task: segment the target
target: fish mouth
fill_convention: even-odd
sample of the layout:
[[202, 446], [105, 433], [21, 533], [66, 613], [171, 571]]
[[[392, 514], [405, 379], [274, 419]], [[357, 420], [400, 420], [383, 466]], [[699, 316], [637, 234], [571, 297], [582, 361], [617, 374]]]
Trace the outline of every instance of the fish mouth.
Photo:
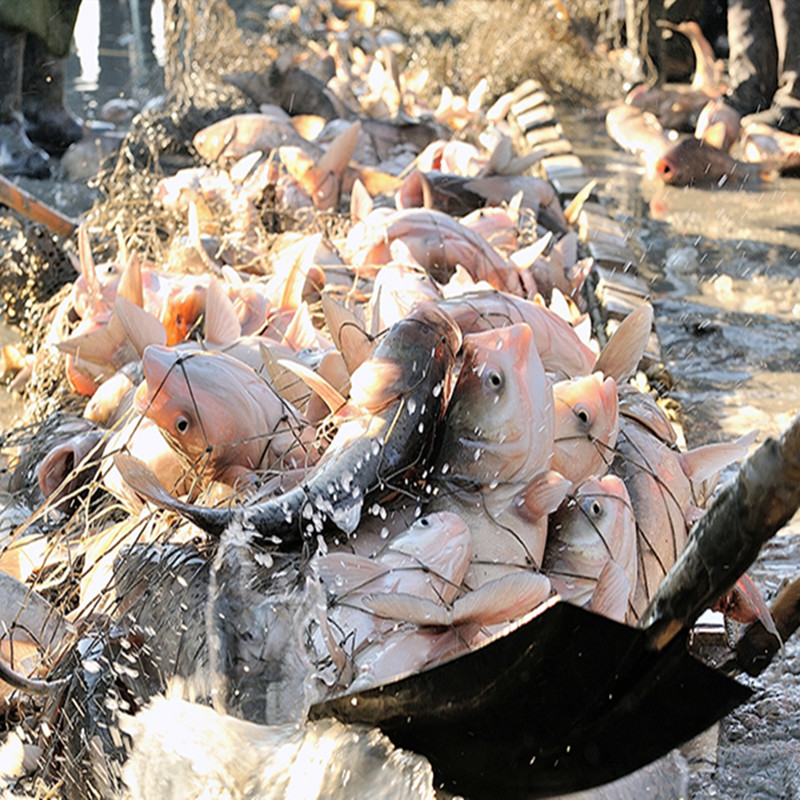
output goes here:
[[666, 183], [672, 183], [676, 178], [676, 171], [670, 162], [663, 158], [659, 158], [656, 162], [654, 168], [655, 174]]

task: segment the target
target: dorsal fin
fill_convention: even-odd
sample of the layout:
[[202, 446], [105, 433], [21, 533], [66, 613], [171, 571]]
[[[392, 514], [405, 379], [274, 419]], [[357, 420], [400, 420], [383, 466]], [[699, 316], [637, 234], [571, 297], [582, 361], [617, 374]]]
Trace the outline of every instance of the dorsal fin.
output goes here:
[[346, 404], [347, 400], [330, 384], [318, 374], [301, 363], [287, 359], [278, 359], [278, 364], [291, 371], [303, 380], [325, 403], [332, 412], [336, 412]]
[[117, 292], [117, 297], [123, 297], [138, 306], [143, 308], [143, 292], [141, 268], [141, 264], [137, 253], [134, 249], [130, 254], [125, 263], [125, 267], [119, 281]]
[[355, 313], [336, 301], [330, 294], [323, 294], [322, 301], [322, 307], [328, 329], [336, 346], [342, 354], [346, 365], [351, 374], [366, 360], [370, 357], [375, 346], [374, 342], [366, 332], [364, 321], [358, 317]]
[[221, 283], [216, 277], [212, 276], [209, 281], [206, 298], [204, 333], [206, 341], [216, 346], [227, 345], [233, 343], [241, 337], [241, 326], [234, 307], [233, 303]]
[[373, 209], [374, 204], [371, 196], [360, 179], [356, 179], [353, 185], [351, 195], [350, 214], [354, 222], [363, 221]]
[[323, 238], [320, 232], [307, 237], [306, 243], [298, 257], [294, 260], [287, 274], [280, 300], [280, 309], [298, 309], [303, 302], [303, 291], [309, 272], [314, 264], [316, 253]]
[[553, 237], [551, 232], [547, 232], [531, 245], [520, 249], [511, 254], [509, 260], [519, 269], [527, 269], [539, 258], [544, 254], [550, 244]]
[[595, 188], [597, 184], [597, 179], [592, 179], [575, 195], [565, 209], [564, 214], [567, 222], [574, 225], [577, 221], [581, 210]]
[[602, 372], [605, 376], [614, 378], [618, 384], [624, 382], [634, 374], [648, 344], [653, 322], [653, 308], [648, 302], [624, 318], [598, 357], [594, 370]]
[[159, 319], [124, 297], [118, 296], [115, 302], [114, 311], [128, 339], [140, 357], [146, 347], [152, 344], [165, 346], [167, 341], [167, 333], [166, 329]]
[[88, 231], [86, 223], [82, 222], [78, 228], [79, 261], [80, 269], [86, 283], [90, 298], [93, 311], [98, 312], [102, 309], [102, 294], [96, 271], [96, 266], [91, 249]]

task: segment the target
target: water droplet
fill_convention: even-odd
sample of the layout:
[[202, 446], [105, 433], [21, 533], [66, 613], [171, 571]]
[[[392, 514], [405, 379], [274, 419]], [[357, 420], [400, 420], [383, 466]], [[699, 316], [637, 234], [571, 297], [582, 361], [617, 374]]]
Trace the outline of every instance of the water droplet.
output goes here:
[[407, 409], [409, 414], [412, 415], [415, 413], [417, 407], [417, 403], [414, 397], [410, 397], [407, 402]]
[[389, 532], [388, 528], [384, 526], [385, 527], [382, 527], [379, 534], [380, 538], [384, 540], [388, 538], [389, 534]]

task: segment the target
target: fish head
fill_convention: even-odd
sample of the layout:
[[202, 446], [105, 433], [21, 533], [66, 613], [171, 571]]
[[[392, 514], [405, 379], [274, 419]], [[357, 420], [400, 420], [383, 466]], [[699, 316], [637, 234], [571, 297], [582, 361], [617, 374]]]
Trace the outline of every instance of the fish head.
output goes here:
[[469, 563], [472, 541], [469, 529], [463, 519], [453, 512], [436, 512], [421, 517], [403, 533], [391, 541], [386, 552], [405, 557], [411, 565], [420, 565], [456, 587], [461, 583]]
[[[134, 403], [136, 410], [153, 420], [176, 451], [194, 460], [208, 457], [215, 449], [247, 438], [237, 431], [238, 414], [232, 414], [230, 409], [236, 409], [240, 393], [239, 386], [233, 381], [225, 378], [224, 369], [214, 369], [216, 359], [208, 360], [211, 354], [182, 352], [173, 348], [151, 345], [145, 349], [142, 360], [145, 380], [135, 392]], [[247, 413], [240, 406], [239, 413]]]
[[715, 183], [731, 173], [736, 162], [725, 152], [700, 139], [689, 137], [678, 142], [673, 148], [662, 154], [655, 164], [655, 173], [664, 183], [680, 186]]
[[548, 466], [552, 453], [554, 429], [552, 389], [533, 341], [532, 330], [527, 324], [521, 323], [507, 327], [464, 336], [464, 360], [445, 419], [443, 439], [438, 468], [444, 475], [482, 485], [519, 481], [525, 483]]
[[636, 527], [630, 497], [622, 480], [615, 475], [607, 475], [601, 478], [590, 478], [579, 486], [571, 499], [560, 508], [551, 521], [551, 530], [558, 531], [553, 538], [585, 551], [595, 547], [601, 558], [611, 557], [628, 571], [635, 562]]
[[192, 330], [198, 323], [205, 310], [207, 287], [199, 283], [193, 281], [187, 284], [179, 283], [172, 287], [164, 301], [161, 321], [167, 332], [167, 345], [171, 346], [179, 343], [187, 339]]
[[616, 381], [610, 377], [604, 378], [602, 374], [597, 372], [587, 376], [560, 382], [553, 386], [555, 413], [555, 441], [552, 467], [576, 484], [594, 474], [602, 472], [613, 457], [613, 451], [619, 431], [619, 414]]

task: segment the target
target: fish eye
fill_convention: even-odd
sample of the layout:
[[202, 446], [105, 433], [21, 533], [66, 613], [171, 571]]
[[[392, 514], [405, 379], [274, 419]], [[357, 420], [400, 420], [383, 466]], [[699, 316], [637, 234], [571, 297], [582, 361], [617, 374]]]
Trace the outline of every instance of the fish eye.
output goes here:
[[582, 509], [589, 519], [594, 521], [597, 520], [603, 516], [604, 510], [600, 501], [594, 497], [587, 497], [581, 504]]
[[178, 416], [175, 422], [175, 428], [178, 434], [182, 434], [186, 433], [189, 427], [189, 419], [182, 415]]
[[502, 373], [496, 369], [490, 368], [485, 371], [483, 378], [484, 387], [485, 386], [493, 391], [500, 391], [504, 385], [504, 377]]
[[428, 517], [421, 517], [419, 521], [420, 525], [424, 527], [428, 527], [430, 525], [430, 521]]
[[576, 416], [582, 424], [587, 425], [590, 423], [591, 419], [588, 409], [584, 405], [579, 405], [574, 408], [574, 412]]

